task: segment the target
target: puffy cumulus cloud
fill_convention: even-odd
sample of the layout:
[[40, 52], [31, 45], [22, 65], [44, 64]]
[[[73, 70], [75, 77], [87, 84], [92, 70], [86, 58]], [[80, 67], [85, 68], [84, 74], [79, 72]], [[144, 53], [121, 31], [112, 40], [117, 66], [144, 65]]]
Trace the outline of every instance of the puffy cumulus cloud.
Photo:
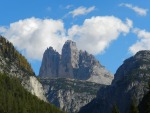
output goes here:
[[3, 26], [0, 26], [0, 33], [3, 33], [7, 31], [7, 28]]
[[136, 34], [137, 34], [138, 37], [143, 39], [144, 38], [150, 38], [150, 32], [145, 31], [147, 30], [143, 30], [136, 28], [132, 30], [134, 31], [133, 32]]
[[90, 7], [88, 8], [81, 6], [76, 9], [74, 9], [74, 10], [69, 12], [68, 15], [70, 15], [70, 14], [74, 17], [81, 15], [85, 15], [93, 11], [94, 9], [95, 11], [95, 6]]
[[120, 33], [127, 34], [132, 26], [132, 21], [128, 19], [126, 19], [126, 22], [124, 22], [118, 18], [117, 18], [113, 16], [96, 16], [98, 17], [93, 17], [84, 21], [83, 25], [79, 26], [77, 25], [71, 26], [73, 27], [68, 30], [68, 34], [70, 38], [75, 40], [76, 41], [79, 48], [83, 50], [87, 50], [89, 52], [93, 54], [97, 54], [101, 53], [108, 47], [111, 42], [117, 39], [120, 34]]
[[146, 31], [147, 30], [143, 30], [136, 28], [132, 31], [137, 35], [138, 39], [139, 38], [136, 43], [132, 45], [129, 49], [129, 51], [133, 54], [134, 54], [139, 51], [142, 50], [150, 50], [150, 32]]
[[146, 16], [148, 11], [148, 9], [141, 8], [136, 6], [134, 6], [131, 4], [125, 3], [123, 3], [118, 6], [123, 6], [128, 8], [132, 10], [138, 14], [138, 15], [142, 16]]
[[62, 46], [66, 40], [65, 35], [65, 31], [63, 22], [61, 20], [45, 19], [40, 19], [36, 18], [32, 17], [34, 18], [23, 19], [25, 20], [20, 20], [17, 22], [11, 23], [9, 27], [8, 28], [0, 27], [0, 32], [10, 41], [21, 51], [23, 51], [26, 57], [30, 59], [34, 59], [41, 60], [43, 53], [47, 47], [51, 46], [55, 49], [60, 52], [62, 47]]
[[64, 27], [64, 23], [60, 20], [47, 19], [31, 18], [26, 19], [17, 21], [18, 22], [11, 23], [9, 27], [5, 28], [6, 27], [0, 27], [0, 33], [2, 34], [10, 41], [29, 59], [37, 60], [41, 60], [43, 53], [47, 47], [51, 46], [55, 49], [60, 53], [63, 45], [67, 39], [71, 39], [77, 42], [77, 45], [79, 49], [85, 50], [93, 54], [99, 54], [103, 52], [109, 45], [112, 41], [116, 40], [119, 37], [120, 33], [127, 34], [132, 26], [132, 21], [128, 19], [124, 22], [118, 18], [113, 16], [96, 16], [98, 17], [93, 17], [84, 21], [82, 25], [74, 25], [70, 28], [66, 30]]

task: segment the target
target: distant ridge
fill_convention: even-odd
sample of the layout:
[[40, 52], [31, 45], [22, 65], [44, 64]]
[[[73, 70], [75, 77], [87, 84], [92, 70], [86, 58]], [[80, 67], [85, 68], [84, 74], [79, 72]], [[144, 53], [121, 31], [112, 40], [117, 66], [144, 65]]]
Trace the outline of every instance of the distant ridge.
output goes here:
[[135, 104], [135, 106], [138, 106], [145, 94], [149, 91], [148, 86], [150, 79], [150, 51], [148, 50], [144, 50], [138, 52], [133, 56], [125, 60], [123, 64], [120, 66], [116, 72], [112, 85], [108, 86], [109, 87], [102, 88], [98, 91], [97, 95], [98, 96], [85, 106], [80, 109], [79, 113], [112, 113], [112, 109], [114, 105], [117, 105], [118, 109], [119, 109], [120, 113], [129, 113], [130, 107], [132, 103], [133, 100]]

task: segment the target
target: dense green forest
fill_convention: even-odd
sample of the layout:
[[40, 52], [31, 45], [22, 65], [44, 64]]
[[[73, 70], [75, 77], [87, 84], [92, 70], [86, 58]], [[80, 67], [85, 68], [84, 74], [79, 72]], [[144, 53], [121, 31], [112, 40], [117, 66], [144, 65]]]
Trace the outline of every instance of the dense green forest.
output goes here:
[[41, 100], [40, 100], [35, 96], [28, 92], [21, 86], [20, 82], [17, 78], [13, 77], [8, 77], [7, 75], [3, 74], [0, 73], [0, 113], [65, 113], [61, 111], [54, 106]]

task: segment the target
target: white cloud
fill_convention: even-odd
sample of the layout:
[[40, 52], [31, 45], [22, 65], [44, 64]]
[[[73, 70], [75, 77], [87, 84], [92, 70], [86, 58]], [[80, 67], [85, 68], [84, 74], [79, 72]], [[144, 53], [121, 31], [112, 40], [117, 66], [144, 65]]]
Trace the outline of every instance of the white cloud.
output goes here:
[[0, 32], [2, 33], [7, 31], [7, 28], [3, 26], [0, 26]]
[[133, 54], [134, 54], [139, 51], [142, 50], [150, 50], [150, 32], [148, 32], [148, 31], [135, 28], [133, 31], [138, 37], [139, 38], [136, 43], [132, 45], [129, 49], [129, 51]]
[[120, 33], [127, 34], [132, 26], [132, 21], [128, 19], [126, 19], [126, 22], [122, 22], [120, 19], [113, 16], [96, 16], [98, 17], [94, 17], [85, 20], [82, 26], [75, 25], [71, 27], [68, 31], [68, 35], [77, 42], [78, 47], [83, 50], [85, 50], [93, 54], [99, 54], [103, 52], [109, 45], [111, 42], [115, 40], [119, 37]]
[[136, 6], [134, 6], [131, 4], [126, 3], [123, 3], [119, 5], [122, 6], [123, 6], [128, 8], [134, 11], [139, 15], [142, 16], [146, 16], [148, 11], [148, 9], [141, 8]]
[[[33, 16], [33, 18], [23, 19], [25, 20], [20, 20], [17, 22], [11, 23], [8, 29], [6, 30], [0, 30], [1, 33], [10, 41], [21, 51], [23, 51], [25, 52], [25, 56], [30, 59], [34, 59], [41, 60], [43, 53], [47, 47], [51, 46], [55, 49], [60, 52], [62, 47], [62, 46], [66, 40], [65, 35], [65, 31], [63, 22], [61, 20], [45, 19], [41, 20], [43, 19], [34, 18]], [[3, 29], [1, 26], [0, 29]]]
[[67, 5], [65, 8], [65, 9], [69, 9], [73, 7], [73, 5]]
[[76, 9], [74, 9], [74, 10], [69, 12], [68, 14], [70, 14], [74, 17], [81, 15], [85, 15], [93, 11], [94, 9], [95, 11], [95, 6], [90, 7], [88, 8], [81, 6]]
[[7, 28], [3, 27], [0, 27], [0, 33], [2, 34], [18, 48], [18, 50], [23, 51], [25, 56], [29, 59], [40, 60], [41, 60], [43, 53], [47, 47], [51, 46], [55, 49], [61, 54], [61, 50], [64, 43], [67, 39], [71, 39], [77, 42], [77, 47], [78, 45], [79, 49], [85, 50], [93, 54], [99, 54], [103, 52], [109, 45], [112, 41], [116, 40], [119, 37], [120, 33], [127, 34], [132, 26], [132, 21], [126, 18], [126, 22], [124, 22], [118, 18], [117, 18], [113, 16], [96, 16], [98, 17], [93, 17], [84, 21], [83, 25], [79, 26], [80, 25], [74, 25], [70, 28], [67, 31], [64, 27], [64, 23], [60, 20], [46, 19], [30, 18], [18, 21], [10, 24], [11, 25]]

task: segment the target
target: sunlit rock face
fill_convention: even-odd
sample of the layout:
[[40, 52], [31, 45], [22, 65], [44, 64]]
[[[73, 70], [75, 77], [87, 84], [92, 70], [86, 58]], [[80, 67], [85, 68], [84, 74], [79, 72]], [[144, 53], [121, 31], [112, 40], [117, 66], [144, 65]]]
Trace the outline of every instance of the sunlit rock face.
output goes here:
[[22, 85], [23, 85], [25, 89], [28, 89], [26, 90], [32, 93], [32, 94], [36, 96], [42, 100], [47, 101], [45, 95], [42, 84], [38, 81], [36, 77], [32, 76], [28, 77], [24, 77], [23, 82], [22, 80]]
[[94, 56], [85, 51], [78, 50], [75, 42], [69, 40], [67, 41], [66, 41], [62, 49], [62, 53], [60, 56], [58, 52], [57, 52], [51, 47], [47, 49], [44, 53], [42, 63], [40, 70], [39, 75], [41, 78], [47, 77], [48, 78], [69, 78], [73, 79], [84, 80], [98, 83], [103, 84], [110, 85], [113, 79], [113, 78], [112, 74], [108, 71], [96, 60]]
[[74, 69], [78, 69], [79, 68], [78, 64], [79, 60], [79, 54], [78, 50], [76, 46], [76, 43], [70, 40], [66, 41], [62, 49], [62, 53], [59, 72], [59, 77], [70, 78], [74, 78]]

